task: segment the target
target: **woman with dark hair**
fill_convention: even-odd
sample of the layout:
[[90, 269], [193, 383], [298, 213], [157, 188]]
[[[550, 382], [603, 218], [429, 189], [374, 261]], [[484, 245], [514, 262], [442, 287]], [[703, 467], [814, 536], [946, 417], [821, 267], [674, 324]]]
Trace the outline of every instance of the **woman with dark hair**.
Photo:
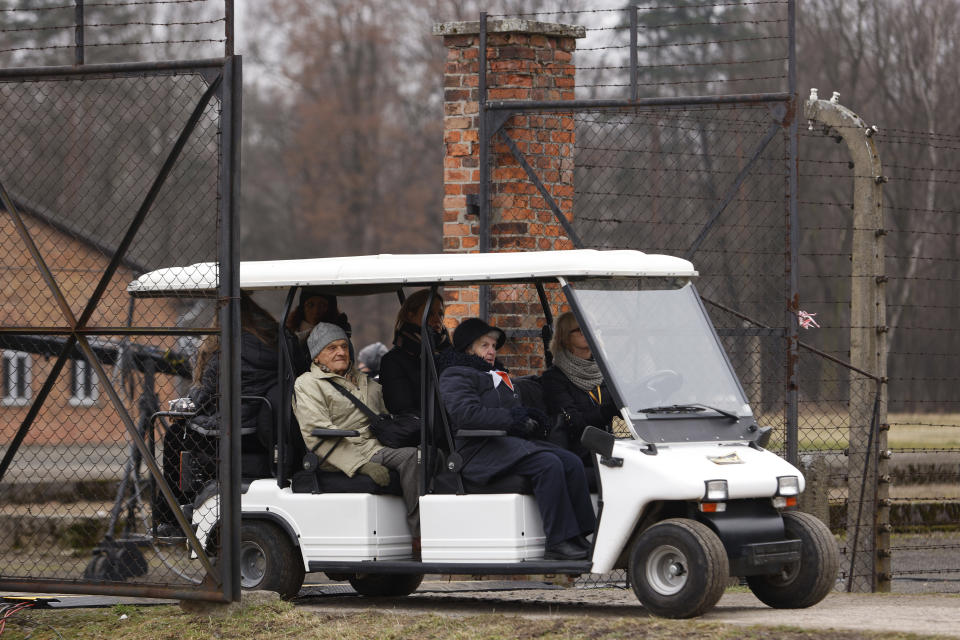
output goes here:
[[[384, 402], [389, 412], [396, 415], [405, 414], [420, 415], [421, 380], [420, 375], [422, 337], [420, 327], [424, 310], [430, 293], [429, 289], [422, 289], [411, 294], [403, 303], [397, 315], [392, 349], [384, 355], [380, 362], [379, 381], [383, 388]], [[428, 319], [432, 351], [437, 354], [450, 348], [451, 342], [443, 321], [443, 300], [438, 295], [433, 301]]]
[[[278, 322], [247, 294], [243, 292], [241, 299], [240, 373], [241, 381], [241, 473], [246, 477], [268, 477], [271, 473], [270, 463], [274, 440], [272, 407], [277, 407], [280, 400], [279, 390], [277, 340]], [[182, 474], [180, 452], [189, 450], [203, 454], [194, 458], [206, 468], [197, 480], [200, 484], [215, 475], [215, 461], [218, 456], [217, 438], [221, 429], [220, 386], [220, 334], [211, 334], [206, 337], [198, 349], [189, 397], [194, 402], [196, 414], [188, 421], [174, 421], [163, 439], [163, 473], [178, 499], [189, 501], [199, 486], [181, 486]], [[157, 507], [158, 535], [175, 535], [174, 518], [164, 500], [158, 500]], [[266, 402], [253, 397], [266, 398]]]
[[505, 333], [476, 317], [463, 320], [454, 332], [452, 348], [439, 356], [441, 398], [450, 417], [452, 430], [473, 429], [504, 430], [510, 435], [484, 438], [458, 438], [454, 444], [465, 462], [461, 472], [463, 479], [482, 484], [504, 474], [517, 474], [530, 479], [546, 535], [545, 559], [574, 560], [588, 558], [589, 544], [584, 537], [594, 532], [596, 522], [583, 464], [573, 453], [546, 442], [530, 440], [532, 433], [546, 428], [547, 417], [537, 410], [523, 406], [508, 373], [495, 356], [505, 342]]
[[579, 456], [586, 466], [592, 466], [592, 456], [580, 443], [582, 432], [588, 425], [610, 431], [613, 418], [619, 413], [591, 351], [573, 313], [567, 312], [558, 316], [551, 346], [553, 357], [553, 366], [543, 373], [541, 380], [545, 405], [555, 425], [557, 416], [563, 432], [559, 434], [565, 441], [564, 445]]
[[301, 291], [297, 307], [291, 312], [286, 321], [286, 327], [297, 336], [301, 343], [305, 342], [312, 328], [320, 322], [330, 323], [341, 327], [350, 339], [352, 333], [351, 327], [346, 315], [339, 310], [336, 296], [324, 293], [314, 287], [303, 287]]
[[[274, 437], [272, 432], [273, 418], [271, 407], [279, 403], [277, 338], [278, 334], [278, 324], [271, 314], [256, 303], [248, 294], [244, 293], [241, 298], [241, 322], [240, 357], [241, 395], [245, 397], [241, 402], [241, 427], [249, 433], [256, 433], [258, 442], [268, 450], [272, 447]], [[219, 335], [215, 334], [206, 338], [198, 351], [197, 360], [194, 376], [195, 383], [189, 394], [196, 407], [198, 415], [193, 419], [194, 423], [206, 429], [218, 429], [220, 420], [219, 397], [220, 349]], [[248, 437], [243, 447], [248, 450], [255, 446]], [[252, 397], [266, 397], [271, 404], [256, 399]]]

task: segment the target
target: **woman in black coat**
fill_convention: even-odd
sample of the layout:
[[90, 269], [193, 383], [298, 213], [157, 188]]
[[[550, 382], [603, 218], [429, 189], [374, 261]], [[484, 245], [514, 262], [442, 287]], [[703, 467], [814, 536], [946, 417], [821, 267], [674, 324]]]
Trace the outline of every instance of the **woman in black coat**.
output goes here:
[[[420, 323], [430, 291], [422, 288], [406, 298], [398, 313], [396, 320], [393, 347], [380, 361], [379, 381], [382, 387], [385, 406], [392, 415], [419, 415], [421, 410], [421, 338]], [[433, 352], [437, 354], [450, 348], [451, 344], [448, 332], [443, 324], [443, 301], [438, 295], [433, 301], [428, 319]]]
[[[240, 373], [241, 381], [241, 427], [246, 433], [241, 440], [243, 452], [253, 454], [270, 454], [275, 440], [272, 409], [280, 403], [278, 368], [277, 335], [277, 321], [265, 310], [244, 293], [241, 303]], [[220, 425], [219, 390], [220, 358], [219, 336], [213, 334], [205, 340], [198, 353], [194, 376], [197, 381], [190, 391], [190, 396], [197, 408], [197, 416], [192, 419], [195, 425], [207, 430], [218, 430]], [[269, 466], [264, 464], [261, 468], [244, 469], [245, 473], [258, 475], [269, 473]], [[254, 457], [246, 457], [248, 467]], [[266, 398], [269, 403], [256, 398]]]
[[583, 465], [574, 454], [546, 442], [529, 440], [532, 433], [545, 427], [546, 417], [541, 412], [523, 406], [508, 374], [496, 359], [496, 351], [505, 343], [505, 333], [476, 318], [463, 320], [454, 332], [453, 348], [439, 356], [441, 398], [450, 417], [452, 430], [473, 429], [507, 430], [508, 436], [484, 438], [458, 438], [454, 444], [465, 462], [462, 471], [463, 478], [478, 483], [484, 483], [501, 474], [517, 474], [530, 479], [546, 535], [545, 559], [575, 560], [588, 558], [589, 546], [584, 536], [593, 533], [596, 522]]
[[[280, 400], [278, 370], [277, 321], [245, 293], [241, 299], [240, 375], [241, 379], [241, 426], [245, 433], [241, 438], [242, 475], [252, 477], [265, 477], [271, 474], [270, 460], [275, 439], [272, 407], [277, 407]], [[218, 333], [205, 338], [198, 351], [193, 376], [195, 382], [188, 393], [196, 408], [196, 415], [191, 418], [189, 425], [179, 420], [172, 423], [163, 440], [163, 473], [177, 498], [183, 502], [193, 501], [193, 493], [216, 474], [216, 460], [219, 456], [217, 438], [221, 428], [220, 393], [220, 341]], [[161, 500], [155, 504], [158, 535], [175, 535], [174, 516], [165, 501]], [[181, 453], [187, 449], [195, 454], [194, 459], [202, 468], [197, 477], [183, 475], [184, 471], [196, 471], [180, 469]], [[194, 486], [182, 486], [183, 477], [193, 477]], [[266, 397], [270, 404], [249, 397]]]
[[619, 412], [607, 387], [574, 315], [569, 311], [558, 317], [551, 347], [553, 355], [553, 366], [541, 375], [544, 400], [552, 424], [560, 424], [560, 438], [565, 446], [578, 455], [586, 466], [592, 466], [593, 458], [579, 442], [585, 427], [592, 426], [609, 431], [613, 419]]

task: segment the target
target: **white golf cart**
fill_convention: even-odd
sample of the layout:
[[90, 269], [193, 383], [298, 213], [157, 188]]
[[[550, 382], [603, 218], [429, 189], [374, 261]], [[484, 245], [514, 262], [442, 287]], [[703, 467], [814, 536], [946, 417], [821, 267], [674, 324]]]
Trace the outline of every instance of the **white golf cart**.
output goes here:
[[[557, 252], [375, 256], [241, 263], [239, 277], [242, 290], [288, 289], [284, 318], [301, 286], [311, 286], [339, 296], [394, 292], [403, 298], [405, 288], [456, 286], [495, 284], [536, 288], [548, 327], [552, 316], [544, 285], [557, 284], [577, 318], [617, 402], [629, 437], [589, 427], [581, 441], [595, 456], [598, 526], [587, 561], [544, 561], [544, 533], [530, 487], [520, 477], [503, 477], [479, 487], [463, 482], [454, 436], [436, 400], [436, 372], [432, 357], [423, 358], [421, 477], [421, 556], [415, 560], [396, 480], [384, 490], [360, 475], [350, 480], [338, 472], [317, 471], [317, 460], [306, 451], [290, 410], [295, 344], [281, 339], [280, 406], [276, 407], [276, 438], [269, 477], [245, 477], [242, 496], [241, 575], [243, 588], [276, 590], [288, 598], [298, 594], [305, 572], [324, 572], [329, 578], [346, 580], [363, 595], [400, 596], [414, 592], [425, 574], [602, 574], [625, 568], [638, 600], [657, 616], [688, 617], [702, 614], [717, 602], [732, 576], [742, 576], [760, 600], [776, 608], [806, 608], [822, 600], [835, 584], [839, 549], [826, 525], [795, 508], [805, 480], [797, 469], [764, 448], [770, 429], [758, 427], [746, 397], [691, 280], [698, 274], [687, 260], [632, 251], [577, 250]], [[216, 268], [203, 264], [152, 271], [127, 287], [133, 296], [208, 295], [216, 291]], [[216, 492], [201, 492], [192, 508], [192, 520], [201, 543], [214, 545], [219, 511]], [[357, 434], [349, 431], [325, 431], [324, 438]], [[494, 438], [505, 433], [485, 430], [471, 435]]]

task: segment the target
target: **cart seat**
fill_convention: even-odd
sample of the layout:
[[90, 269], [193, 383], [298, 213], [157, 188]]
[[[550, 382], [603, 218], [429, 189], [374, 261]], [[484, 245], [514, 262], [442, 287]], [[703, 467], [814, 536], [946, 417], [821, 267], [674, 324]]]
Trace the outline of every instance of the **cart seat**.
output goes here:
[[[463, 491], [467, 494], [514, 494], [533, 495], [532, 483], [525, 477], [514, 474], [504, 474], [491, 479], [485, 483], [478, 483], [463, 479]], [[434, 477], [431, 493], [440, 494], [456, 494], [460, 493], [457, 474], [449, 472], [441, 472]]]
[[395, 470], [389, 469], [390, 483], [385, 487], [378, 486], [370, 477], [360, 474], [355, 474], [352, 478], [339, 471], [299, 471], [292, 476], [291, 487], [293, 493], [368, 493], [378, 495], [402, 495], [399, 475]]

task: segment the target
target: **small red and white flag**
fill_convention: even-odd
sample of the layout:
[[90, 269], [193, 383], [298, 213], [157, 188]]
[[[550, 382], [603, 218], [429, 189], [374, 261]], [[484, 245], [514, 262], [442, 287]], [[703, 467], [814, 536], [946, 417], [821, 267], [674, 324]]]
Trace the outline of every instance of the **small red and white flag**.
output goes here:
[[820, 328], [820, 326], [813, 317], [817, 315], [816, 313], [809, 313], [805, 311], [801, 310], [798, 313], [799, 322], [800, 326], [804, 329], [808, 329], [812, 327], [816, 328]]

